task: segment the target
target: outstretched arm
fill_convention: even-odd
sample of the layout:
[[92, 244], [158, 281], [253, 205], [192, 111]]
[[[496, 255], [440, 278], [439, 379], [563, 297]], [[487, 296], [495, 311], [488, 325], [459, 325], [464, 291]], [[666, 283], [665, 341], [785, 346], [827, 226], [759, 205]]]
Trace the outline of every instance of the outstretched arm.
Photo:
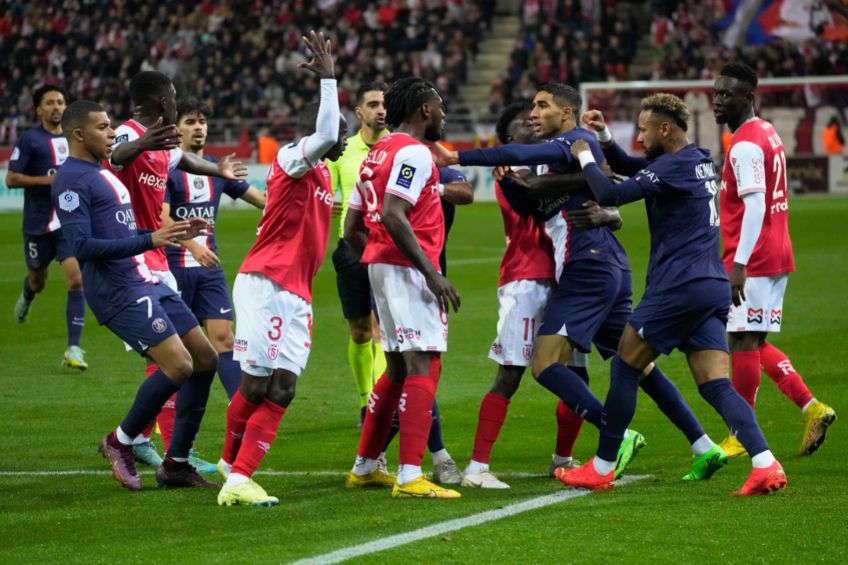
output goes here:
[[646, 196], [645, 190], [637, 181], [631, 178], [617, 185], [613, 185], [596, 163], [587, 143], [580, 139], [572, 145], [572, 152], [579, 160], [591, 190], [600, 205], [605, 206], [617, 206], [642, 199]]

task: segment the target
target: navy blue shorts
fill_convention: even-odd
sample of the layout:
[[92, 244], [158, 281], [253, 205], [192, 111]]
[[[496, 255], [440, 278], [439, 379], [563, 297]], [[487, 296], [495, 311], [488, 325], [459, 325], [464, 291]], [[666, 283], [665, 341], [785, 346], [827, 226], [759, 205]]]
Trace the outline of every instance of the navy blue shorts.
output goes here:
[[634, 311], [629, 323], [650, 346], [664, 354], [670, 354], [676, 347], [682, 351], [701, 350], [715, 350], [728, 351], [726, 330], [730, 301], [730, 288], [727, 280], [713, 279], [698, 279], [681, 285], [670, 290], [653, 293], [648, 290]]
[[221, 268], [210, 269], [201, 267], [189, 268], [172, 268], [171, 271], [175, 278], [182, 300], [199, 320], [216, 319], [233, 320], [233, 309], [224, 272]]
[[150, 293], [129, 304], [104, 324], [138, 353], [143, 354], [148, 348], [158, 344], [174, 334], [182, 336], [198, 325], [196, 318], [176, 293], [164, 284], [150, 285]]
[[631, 272], [605, 262], [584, 260], [566, 264], [556, 288], [548, 301], [539, 330], [538, 335], [564, 335], [580, 351], [588, 353], [593, 342], [599, 353], [606, 359], [615, 354], [624, 328], [632, 312], [632, 289]]
[[23, 234], [25, 260], [28, 268], [32, 271], [37, 271], [46, 269], [51, 261], [55, 259], [61, 262], [70, 257], [73, 257], [73, 252], [62, 234], [60, 230], [39, 235]]

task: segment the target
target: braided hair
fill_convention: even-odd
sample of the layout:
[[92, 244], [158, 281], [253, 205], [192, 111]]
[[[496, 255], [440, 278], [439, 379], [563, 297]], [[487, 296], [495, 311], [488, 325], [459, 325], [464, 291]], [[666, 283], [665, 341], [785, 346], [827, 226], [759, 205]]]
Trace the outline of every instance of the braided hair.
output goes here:
[[435, 85], [431, 82], [418, 77], [408, 77], [398, 80], [391, 84], [384, 94], [384, 103], [386, 110], [386, 122], [389, 128], [396, 129], [411, 116], [426, 102], [439, 93]]

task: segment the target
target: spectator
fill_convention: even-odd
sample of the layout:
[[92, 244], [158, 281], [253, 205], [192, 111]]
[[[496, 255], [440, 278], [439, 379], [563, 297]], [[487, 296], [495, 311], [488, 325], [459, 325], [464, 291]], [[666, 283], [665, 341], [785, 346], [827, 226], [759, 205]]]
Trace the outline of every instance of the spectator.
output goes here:
[[845, 141], [841, 129], [841, 125], [837, 116], [833, 116], [828, 123], [822, 134], [822, 139], [824, 148], [827, 155], [840, 155], [844, 153]]

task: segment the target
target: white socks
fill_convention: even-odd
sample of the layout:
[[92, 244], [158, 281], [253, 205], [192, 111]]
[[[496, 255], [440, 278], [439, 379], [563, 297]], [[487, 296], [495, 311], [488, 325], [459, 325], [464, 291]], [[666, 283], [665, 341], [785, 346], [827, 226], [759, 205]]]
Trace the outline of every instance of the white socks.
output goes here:
[[373, 473], [377, 468], [377, 460], [357, 456], [352, 471], [356, 475], [361, 477]]
[[715, 444], [709, 437], [707, 434], [704, 434], [694, 442], [691, 445], [691, 449], [695, 456], [700, 456], [712, 449]]
[[469, 463], [464, 472], [464, 474], [472, 474], [489, 470], [489, 465], [485, 463], [481, 463], [476, 461], [472, 459]]
[[407, 464], [405, 465], [400, 465], [397, 477], [397, 484], [406, 484], [418, 478], [423, 474], [420, 466], [416, 466]]
[[450, 456], [446, 448], [441, 449], [441, 450], [431, 453], [432, 460], [434, 465], [450, 460]]
[[616, 465], [614, 461], [607, 461], [595, 456], [592, 460], [594, 468], [598, 474], [602, 475], [606, 475], [615, 469], [615, 465]]

